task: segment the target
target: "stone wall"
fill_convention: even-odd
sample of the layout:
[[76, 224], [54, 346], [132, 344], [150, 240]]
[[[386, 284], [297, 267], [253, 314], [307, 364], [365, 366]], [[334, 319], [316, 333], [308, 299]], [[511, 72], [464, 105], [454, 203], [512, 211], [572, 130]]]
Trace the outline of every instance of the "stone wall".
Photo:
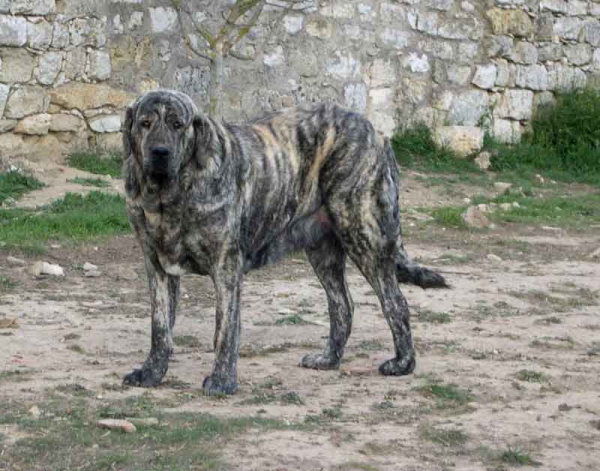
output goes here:
[[[325, 0], [308, 2], [302, 11], [286, 12], [270, 7], [238, 49], [253, 60], [226, 59], [226, 119], [243, 120], [263, 112], [307, 101], [331, 100], [367, 114], [382, 133], [391, 134], [396, 127], [420, 120], [435, 128], [452, 125], [481, 127], [503, 141], [516, 142], [537, 104], [553, 100], [553, 92], [594, 83], [600, 66], [600, 2], [577, 0]], [[0, 155], [27, 153], [52, 156], [90, 146], [118, 147], [123, 108], [139, 93], [159, 86], [179, 89], [192, 95], [201, 105], [207, 103], [208, 62], [192, 54], [182, 41], [182, 30], [169, 0], [0, 0]], [[229, 1], [189, 0], [196, 20], [212, 28], [221, 18], [217, 11]], [[199, 44], [202, 40], [194, 33], [188, 39]], [[193, 31], [189, 20], [185, 20], [186, 33]]]

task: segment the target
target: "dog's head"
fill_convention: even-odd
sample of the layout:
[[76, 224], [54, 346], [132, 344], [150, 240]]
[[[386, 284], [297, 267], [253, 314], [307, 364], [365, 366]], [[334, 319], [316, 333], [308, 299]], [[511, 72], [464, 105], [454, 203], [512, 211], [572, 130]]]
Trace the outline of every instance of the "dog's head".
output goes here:
[[194, 122], [198, 115], [197, 107], [187, 95], [179, 92], [167, 90], [158, 90], [144, 93], [127, 109], [123, 129], [123, 140], [125, 159], [132, 158], [147, 181], [162, 185], [176, 179], [183, 165], [194, 150], [195, 140]]

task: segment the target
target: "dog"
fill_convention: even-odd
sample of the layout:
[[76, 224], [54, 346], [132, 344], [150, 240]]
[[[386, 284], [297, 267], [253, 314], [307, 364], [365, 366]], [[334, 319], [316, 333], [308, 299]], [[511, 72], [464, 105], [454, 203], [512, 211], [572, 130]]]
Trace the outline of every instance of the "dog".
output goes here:
[[416, 365], [410, 327], [408, 305], [397, 283], [412, 283], [424, 288], [448, 286], [443, 276], [412, 261], [404, 249], [401, 237], [399, 198], [399, 170], [389, 140], [380, 138], [367, 118], [332, 104], [307, 105], [277, 112], [243, 126], [216, 122], [203, 114], [186, 94], [168, 90], [146, 92], [127, 108], [123, 126], [124, 168], [127, 214], [142, 249], [149, 283], [152, 319], [150, 352], [142, 367], [124, 376], [124, 384], [148, 387], [158, 385], [167, 371], [179, 293], [179, 277], [187, 272], [212, 277], [216, 294], [215, 360], [212, 372], [202, 383], [206, 395], [233, 394], [237, 387], [237, 363], [240, 345], [240, 303], [243, 274], [278, 260], [290, 252], [304, 250], [327, 295], [330, 320], [329, 338], [323, 352], [306, 355], [301, 362], [302, 367], [326, 370], [339, 367], [352, 326], [353, 304], [346, 280], [346, 261], [349, 256], [375, 291], [393, 336], [395, 356], [379, 366], [382, 375], [404, 375], [412, 373]]

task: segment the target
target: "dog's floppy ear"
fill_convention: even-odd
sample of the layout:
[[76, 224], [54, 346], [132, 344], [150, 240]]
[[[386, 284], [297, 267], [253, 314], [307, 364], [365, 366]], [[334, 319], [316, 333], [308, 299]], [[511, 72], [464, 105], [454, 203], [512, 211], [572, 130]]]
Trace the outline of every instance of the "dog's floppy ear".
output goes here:
[[136, 146], [133, 135], [133, 122], [135, 114], [136, 102], [129, 106], [126, 111], [124, 121], [122, 126], [123, 156], [123, 172], [125, 179], [125, 188], [128, 195], [133, 198], [137, 197], [140, 191], [140, 182], [136, 171], [138, 171], [134, 162], [135, 158], [131, 156], [134, 151]]
[[122, 127], [123, 157], [124, 161], [129, 158], [131, 154], [133, 147], [133, 140], [132, 131], [134, 115], [134, 108], [135, 104], [128, 107], [125, 114], [125, 118]]
[[194, 157], [201, 169], [205, 169], [216, 164], [215, 169], [219, 167], [222, 151], [218, 134], [215, 123], [198, 111], [194, 117], [193, 121], [194, 135]]

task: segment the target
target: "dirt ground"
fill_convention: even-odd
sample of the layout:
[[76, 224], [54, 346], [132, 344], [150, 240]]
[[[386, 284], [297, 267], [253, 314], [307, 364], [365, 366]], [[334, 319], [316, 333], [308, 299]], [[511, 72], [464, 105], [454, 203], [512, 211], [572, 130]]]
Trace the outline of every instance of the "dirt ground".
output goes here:
[[[276, 266], [252, 273], [246, 278], [242, 303], [242, 353], [239, 365], [239, 390], [236, 395], [218, 400], [201, 396], [201, 382], [212, 366], [213, 292], [209, 279], [193, 276], [182, 277], [182, 300], [175, 330], [176, 350], [164, 385], [145, 393], [164, 404], [164, 411], [207, 412], [219, 417], [260, 415], [296, 423], [311, 417], [327, 417], [326, 425], [307, 430], [249, 431], [231, 438], [220, 451], [229, 469], [244, 470], [496, 470], [512, 468], [510, 460], [498, 458], [507, 450], [520, 451], [533, 459], [520, 469], [596, 471], [600, 468], [600, 322], [599, 312], [600, 264], [588, 255], [600, 246], [597, 228], [582, 232], [536, 227], [505, 227], [473, 233], [445, 230], [418, 222], [406, 208], [407, 250], [423, 264], [441, 270], [453, 286], [450, 290], [427, 291], [407, 286], [402, 287], [411, 308], [411, 322], [418, 356], [415, 374], [401, 378], [379, 377], [376, 367], [393, 353], [391, 335], [373, 292], [354, 267], [349, 267], [349, 282], [355, 305], [354, 326], [341, 371], [319, 372], [298, 367], [301, 356], [322, 348], [329, 330], [325, 295], [306, 260], [299, 254]], [[10, 267], [0, 253], [0, 272], [15, 282], [14, 288], [0, 292], [0, 319], [16, 319], [16, 325], [0, 331], [0, 372], [26, 371], [19, 382], [0, 375], [0, 401], [17, 401], [29, 407], [42, 402], [58, 385], [77, 384], [93, 392], [90, 399], [96, 407], [145, 392], [137, 388], [120, 388], [121, 377], [142, 363], [150, 346], [147, 290], [140, 250], [131, 236], [125, 236], [77, 247], [55, 246], [42, 259], [65, 266], [65, 278], [31, 277], [25, 267]], [[443, 191], [423, 188], [410, 174], [405, 176], [405, 207], [445, 203]], [[0, 470], [4, 454], [25, 433], [11, 423], [0, 425]], [[80, 267], [86, 262], [98, 265], [102, 276], [88, 279]], [[444, 397], [438, 390], [454, 385], [461, 397]], [[298, 314], [306, 323], [286, 323]], [[281, 401], [285, 394], [300, 401]]]

